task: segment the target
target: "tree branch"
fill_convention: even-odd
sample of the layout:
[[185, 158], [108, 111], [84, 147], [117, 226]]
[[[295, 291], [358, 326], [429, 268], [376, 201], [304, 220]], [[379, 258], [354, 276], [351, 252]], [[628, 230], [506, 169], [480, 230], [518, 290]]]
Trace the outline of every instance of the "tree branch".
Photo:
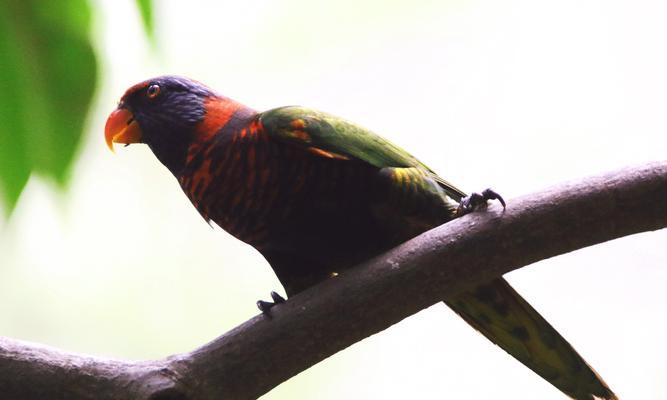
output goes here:
[[237, 399], [256, 398], [291, 377], [333, 354], [441, 300], [483, 281], [540, 260], [627, 235], [667, 227], [667, 162], [657, 162], [559, 186], [508, 201], [506, 211], [494, 204], [485, 212], [476, 212], [436, 228], [338, 277], [293, 297], [286, 303], [272, 309], [272, 318], [257, 316], [198, 349], [161, 360], [141, 362], [116, 361], [69, 354], [35, 344], [0, 338], [0, 394], [16, 400], [41, 399], [148, 399], [152, 400]]

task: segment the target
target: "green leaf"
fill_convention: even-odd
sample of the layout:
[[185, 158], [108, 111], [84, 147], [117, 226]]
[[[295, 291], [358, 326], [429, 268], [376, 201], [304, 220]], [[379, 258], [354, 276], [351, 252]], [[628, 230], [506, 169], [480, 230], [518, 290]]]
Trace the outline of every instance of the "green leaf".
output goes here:
[[82, 135], [83, 127], [95, 88], [97, 64], [90, 40], [90, 8], [87, 0], [67, 0], [55, 2], [47, 0], [7, 0], [3, 11], [0, 15], [0, 89], [0, 188], [8, 211], [12, 210], [31, 173], [36, 172], [53, 179], [62, 186], [66, 184], [69, 171]]
[[0, 14], [0, 52], [3, 56], [0, 66], [0, 191], [9, 209], [13, 208], [30, 175], [31, 167], [27, 154], [25, 138], [22, 134], [25, 130], [20, 117], [21, 111], [18, 102], [13, 100], [21, 96], [21, 88], [19, 81], [21, 71], [17, 63], [13, 62], [17, 51], [15, 44], [11, 39], [6, 21], [8, 19], [6, 15]]
[[136, 0], [136, 2], [140, 12], [145, 30], [147, 35], [154, 45], [155, 39], [154, 18], [153, 13], [152, 0]]

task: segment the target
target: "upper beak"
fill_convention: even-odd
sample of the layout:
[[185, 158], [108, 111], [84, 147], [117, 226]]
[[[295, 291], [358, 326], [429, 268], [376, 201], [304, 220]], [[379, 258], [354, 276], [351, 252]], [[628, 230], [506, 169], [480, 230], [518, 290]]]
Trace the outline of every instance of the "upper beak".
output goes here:
[[135, 143], [141, 143], [142, 137], [142, 132], [140, 127], [133, 115], [129, 110], [121, 106], [110, 114], [107, 120], [105, 128], [105, 137], [106, 143], [113, 153], [113, 143], [122, 143], [126, 144]]

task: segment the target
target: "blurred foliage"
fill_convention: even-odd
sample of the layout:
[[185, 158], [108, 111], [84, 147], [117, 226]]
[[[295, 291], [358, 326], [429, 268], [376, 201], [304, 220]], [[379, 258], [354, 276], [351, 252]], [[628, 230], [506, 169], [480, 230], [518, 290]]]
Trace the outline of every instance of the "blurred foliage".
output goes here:
[[[34, 172], [52, 179], [61, 187], [65, 187], [73, 160], [82, 136], [84, 124], [92, 99], [97, 79], [97, 61], [93, 47], [91, 33], [91, 8], [88, 0], [2, 0], [3, 6], [0, 12], [0, 127], [0, 192], [8, 214], [13, 209], [30, 176]], [[152, 12], [150, 0], [137, 0], [147, 32], [152, 32]]]
[[136, 2], [140, 12], [146, 33], [153, 43], [155, 40], [153, 10], [152, 4], [152, 0], [136, 0]]

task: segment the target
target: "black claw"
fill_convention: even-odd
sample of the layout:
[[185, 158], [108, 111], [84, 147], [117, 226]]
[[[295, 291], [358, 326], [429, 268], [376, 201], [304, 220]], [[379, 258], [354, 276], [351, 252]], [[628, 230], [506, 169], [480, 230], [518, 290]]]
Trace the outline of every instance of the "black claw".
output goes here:
[[506, 204], [502, 196], [490, 188], [486, 188], [482, 193], [482, 197], [483, 197], [485, 201], [488, 200], [497, 200], [500, 202], [504, 209], [506, 208]]
[[498, 200], [505, 210], [506, 204], [503, 198], [498, 193], [491, 189], [487, 187], [481, 194], [476, 192], [472, 193], [468, 196], [462, 199], [457, 210], [457, 215], [460, 216], [467, 214], [474, 211], [480, 207], [485, 206], [488, 200]]
[[281, 304], [285, 302], [286, 300], [281, 295], [274, 291], [273, 290], [270, 294], [271, 297], [274, 302], [274, 304]]
[[263, 314], [268, 315], [269, 315], [270, 310], [275, 304], [276, 303], [259, 300], [256, 304], [258, 308]]
[[266, 316], [271, 317], [270, 310], [275, 306], [279, 304], [285, 303], [286, 300], [281, 295], [274, 291], [270, 293], [273, 302], [266, 301], [262, 300], [257, 301], [256, 305], [261, 312]]

